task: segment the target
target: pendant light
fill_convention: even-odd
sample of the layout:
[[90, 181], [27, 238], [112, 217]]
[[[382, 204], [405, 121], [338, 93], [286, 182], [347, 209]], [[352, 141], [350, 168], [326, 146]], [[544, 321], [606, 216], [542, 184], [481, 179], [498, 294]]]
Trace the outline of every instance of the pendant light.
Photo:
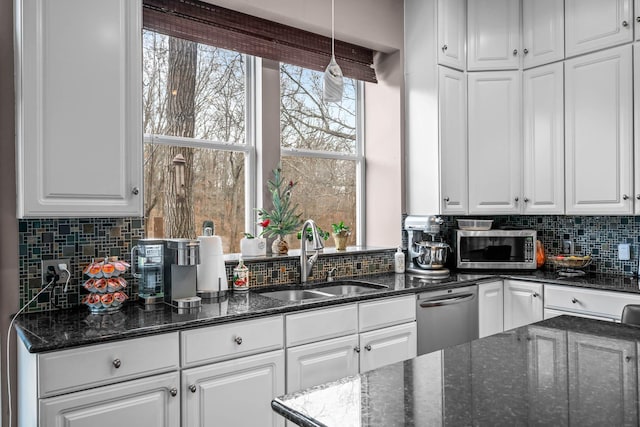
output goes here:
[[329, 63], [325, 70], [323, 78], [323, 100], [326, 102], [339, 102], [342, 100], [343, 88], [343, 73], [335, 59], [335, 23], [334, 0], [332, 0], [332, 23], [331, 58]]

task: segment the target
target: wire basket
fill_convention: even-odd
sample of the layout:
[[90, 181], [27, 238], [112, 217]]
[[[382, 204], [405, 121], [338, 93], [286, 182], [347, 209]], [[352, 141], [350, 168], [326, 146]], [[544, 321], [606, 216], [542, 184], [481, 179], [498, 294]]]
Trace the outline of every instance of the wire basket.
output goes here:
[[570, 277], [584, 275], [585, 273], [583, 269], [587, 267], [592, 263], [593, 259], [591, 255], [579, 256], [574, 255], [568, 256], [559, 255], [557, 256], [551, 256], [548, 258], [558, 271], [558, 274], [562, 276], [566, 276]]

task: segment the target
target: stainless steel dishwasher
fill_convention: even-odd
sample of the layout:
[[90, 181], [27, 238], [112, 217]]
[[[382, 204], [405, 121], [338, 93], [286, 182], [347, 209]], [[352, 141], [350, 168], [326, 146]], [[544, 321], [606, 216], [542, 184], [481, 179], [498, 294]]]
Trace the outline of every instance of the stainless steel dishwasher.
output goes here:
[[459, 288], [419, 293], [417, 299], [418, 355], [424, 354], [451, 346], [471, 341], [479, 337], [478, 316], [478, 306], [477, 285]]

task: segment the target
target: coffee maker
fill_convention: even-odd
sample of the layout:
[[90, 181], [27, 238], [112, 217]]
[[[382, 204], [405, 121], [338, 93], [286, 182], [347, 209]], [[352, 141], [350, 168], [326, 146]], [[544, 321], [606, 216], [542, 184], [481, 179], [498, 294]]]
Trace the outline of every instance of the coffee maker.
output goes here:
[[137, 245], [133, 247], [131, 251], [132, 269], [132, 275], [138, 279], [138, 291], [139, 301], [147, 307], [151, 307], [155, 304], [164, 303], [164, 241], [160, 239], [140, 239]]
[[449, 270], [444, 267], [450, 247], [447, 243], [441, 241], [440, 233], [443, 222], [442, 218], [435, 216], [407, 216], [405, 220], [405, 229], [408, 234], [408, 243], [407, 272], [431, 277], [432, 278], [443, 278], [449, 276]]
[[201, 298], [197, 296], [197, 266], [200, 262], [200, 241], [191, 239], [165, 239], [164, 244], [164, 302], [173, 306], [179, 309], [189, 309], [201, 307]]

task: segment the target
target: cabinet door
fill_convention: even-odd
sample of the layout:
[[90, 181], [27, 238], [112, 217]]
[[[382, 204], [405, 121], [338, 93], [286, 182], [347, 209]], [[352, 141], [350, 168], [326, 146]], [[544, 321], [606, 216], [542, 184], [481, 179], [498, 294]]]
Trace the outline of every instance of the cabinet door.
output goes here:
[[386, 365], [413, 358], [417, 356], [417, 331], [415, 322], [405, 324], [386, 328], [360, 334], [360, 372], [368, 371]]
[[[634, 174], [634, 194], [635, 214], [640, 214], [640, 45], [635, 44], [633, 48], [634, 74], [633, 78], [634, 88], [634, 130], [634, 163], [635, 167]], [[640, 15], [640, 4], [640, 0], [637, 0], [636, 14]], [[636, 33], [640, 34], [640, 28], [639, 26]]]
[[487, 215], [520, 213], [521, 155], [520, 120], [520, 74], [517, 70], [516, 71], [468, 73], [468, 127], [469, 213]]
[[437, 5], [438, 47], [438, 63], [444, 65], [461, 70], [465, 70], [466, 60], [466, 0], [438, 0]]
[[633, 41], [632, 0], [565, 0], [565, 40], [566, 56], [569, 57]]
[[17, 113], [17, 151], [18, 217], [47, 217], [142, 216], [142, 107], [141, 0], [102, 1], [98, 0], [18, 0], [16, 4], [17, 35], [16, 90], [21, 100]]
[[495, 70], [518, 69], [520, 61], [520, 0], [475, 0], [468, 2], [468, 70]]
[[634, 8], [635, 14], [634, 18], [635, 34], [635, 41], [640, 40], [640, 0], [635, 0], [634, 3]]
[[154, 427], [173, 427], [180, 424], [180, 399], [179, 395], [180, 381], [178, 373], [169, 373], [92, 389], [40, 400], [39, 407], [40, 419], [38, 425], [42, 427], [56, 427], [60, 426], [77, 427], [90, 427], [110, 425], [119, 426]]
[[523, 65], [525, 69], [553, 62], [564, 59], [564, 0], [523, 0]]
[[442, 196], [441, 207], [441, 214], [454, 215], [458, 214], [466, 215], [468, 211], [467, 138], [467, 88], [466, 77], [464, 73], [439, 66], [439, 117], [441, 192]]
[[287, 349], [287, 382], [286, 393], [292, 393], [302, 389], [327, 382], [358, 373], [359, 366], [358, 345], [358, 334], [299, 346]]
[[507, 330], [530, 324], [539, 321], [543, 319], [543, 309], [542, 284], [509, 280], [505, 280], [504, 283], [504, 329]]
[[567, 376], [568, 372], [567, 361], [567, 336], [565, 331], [554, 329], [531, 326], [527, 330], [528, 373], [527, 371], [529, 394], [529, 425], [568, 425], [568, 395]]
[[[570, 332], [568, 336], [569, 358], [569, 417], [572, 425], [638, 425], [637, 388], [636, 342]], [[602, 394], [603, 388], [609, 391]]]
[[479, 303], [479, 338], [481, 338], [504, 331], [504, 293], [502, 280], [488, 283], [482, 283], [478, 285]]
[[523, 214], [564, 214], [564, 110], [563, 87], [563, 63], [556, 63], [523, 72], [523, 122], [524, 144], [523, 167]]
[[632, 48], [630, 45], [603, 51], [565, 61], [565, 126], [566, 214], [582, 215], [587, 214], [630, 214], [633, 210], [631, 177], [633, 157], [632, 147]]
[[271, 352], [203, 366], [182, 371], [182, 426], [284, 426], [284, 419], [272, 410], [270, 405], [272, 398], [285, 393], [284, 374], [284, 350], [279, 350]]

